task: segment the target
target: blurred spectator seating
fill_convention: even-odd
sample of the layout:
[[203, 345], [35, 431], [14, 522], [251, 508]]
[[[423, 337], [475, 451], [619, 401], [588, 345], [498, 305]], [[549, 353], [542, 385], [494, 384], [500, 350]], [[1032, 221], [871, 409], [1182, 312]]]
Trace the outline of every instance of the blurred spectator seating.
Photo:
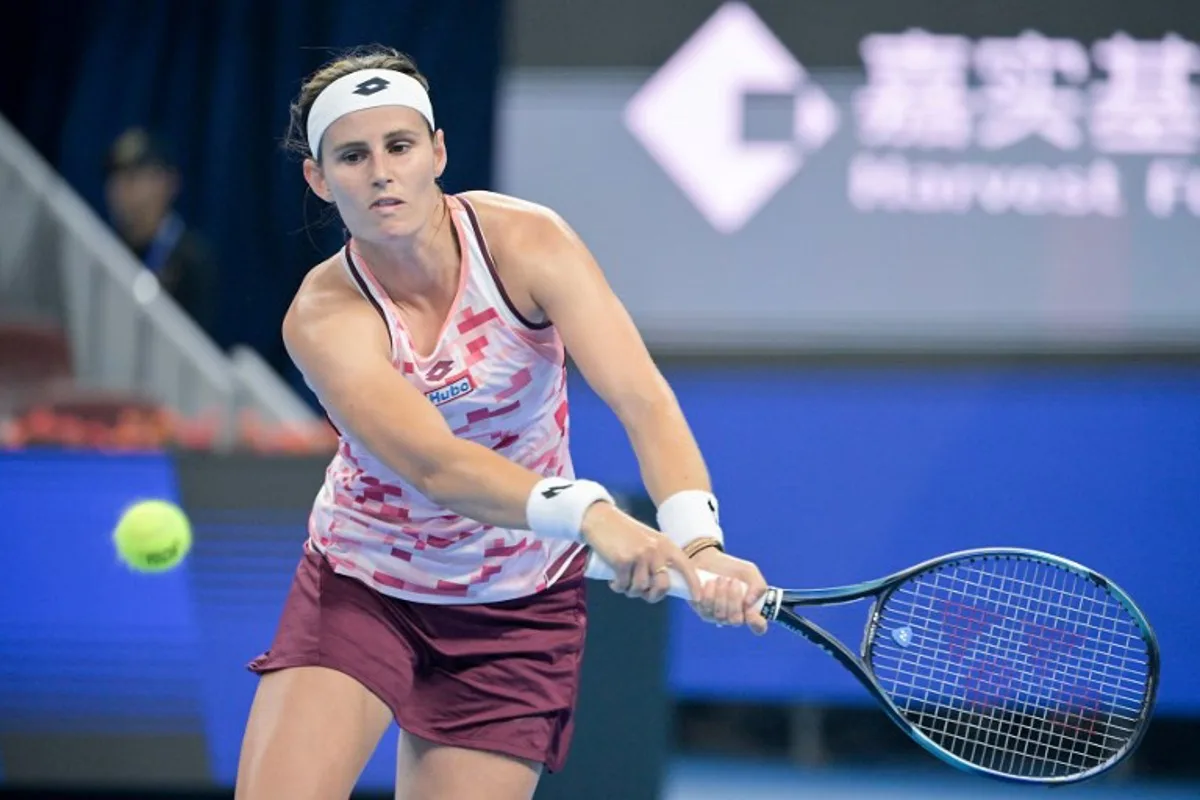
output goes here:
[[0, 413], [7, 415], [41, 395], [72, 382], [72, 366], [69, 341], [64, 330], [55, 323], [36, 320], [0, 320]]
[[[168, 448], [211, 451], [218, 441], [221, 420], [214, 414], [187, 419], [171, 411], [165, 404], [134, 392], [94, 388], [79, 383], [74, 375], [70, 341], [60, 325], [46, 320], [0, 320], [0, 448], [17, 448], [34, 446], [110, 450], [154, 450]], [[326, 422], [265, 425], [248, 409], [239, 420], [235, 447], [263, 452], [292, 453], [333, 452], [337, 436]]]
[[76, 383], [73, 372], [70, 343], [62, 327], [48, 320], [0, 320], [0, 419], [5, 422], [0, 442], [9, 446], [41, 445], [80, 447], [152, 448], [164, 444], [168, 431], [168, 421], [164, 410], [148, 399], [125, 392], [92, 389]]

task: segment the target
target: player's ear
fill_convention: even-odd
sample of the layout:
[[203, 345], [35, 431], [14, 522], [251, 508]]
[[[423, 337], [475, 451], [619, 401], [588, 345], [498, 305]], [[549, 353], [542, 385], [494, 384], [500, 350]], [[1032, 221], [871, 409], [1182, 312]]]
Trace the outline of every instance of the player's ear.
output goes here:
[[323, 175], [323, 171], [317, 162], [311, 158], [306, 158], [303, 163], [303, 171], [304, 177], [314, 194], [326, 202], [333, 202], [333, 196]]
[[433, 135], [432, 140], [434, 155], [434, 173], [435, 179], [442, 177], [448, 161], [448, 157], [445, 144], [444, 133], [443, 129], [438, 129]]

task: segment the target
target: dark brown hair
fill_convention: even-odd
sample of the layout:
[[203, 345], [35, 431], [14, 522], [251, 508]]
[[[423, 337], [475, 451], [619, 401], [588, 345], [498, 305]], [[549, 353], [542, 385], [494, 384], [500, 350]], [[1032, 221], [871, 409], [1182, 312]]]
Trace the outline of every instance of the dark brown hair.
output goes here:
[[307, 123], [310, 110], [320, 92], [343, 76], [363, 69], [383, 69], [397, 71], [413, 77], [428, 91], [429, 87], [427, 79], [417, 68], [411, 57], [392, 48], [380, 45], [369, 45], [345, 51], [319, 68], [304, 81], [297, 97], [290, 105], [290, 120], [284, 143], [286, 149], [303, 157], [309, 157], [319, 160], [320, 153], [314, 154], [310, 152], [307, 137]]

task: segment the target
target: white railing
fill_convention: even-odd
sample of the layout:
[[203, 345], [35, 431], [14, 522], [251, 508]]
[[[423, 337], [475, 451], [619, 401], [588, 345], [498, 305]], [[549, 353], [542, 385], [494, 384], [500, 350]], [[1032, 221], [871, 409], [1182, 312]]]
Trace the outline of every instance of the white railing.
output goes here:
[[85, 387], [133, 392], [158, 401], [183, 417], [213, 419], [218, 425], [216, 444], [221, 450], [233, 445], [238, 418], [249, 412], [270, 425], [315, 424], [320, 418], [257, 354], [244, 347], [227, 356], [158, 284], [107, 226], [1, 115], [0, 118], [0, 315], [52, 317], [65, 327], [70, 341], [76, 378]]

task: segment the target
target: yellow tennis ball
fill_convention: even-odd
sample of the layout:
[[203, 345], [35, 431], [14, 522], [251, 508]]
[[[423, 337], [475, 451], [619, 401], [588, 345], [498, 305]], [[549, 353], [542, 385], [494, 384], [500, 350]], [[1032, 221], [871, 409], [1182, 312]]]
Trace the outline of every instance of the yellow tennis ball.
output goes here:
[[173, 503], [161, 500], [145, 500], [134, 503], [125, 510], [119, 520], [113, 533], [113, 540], [120, 559], [135, 571], [151, 573], [167, 571], [178, 565], [190, 551], [192, 540], [191, 524], [182, 509]]

